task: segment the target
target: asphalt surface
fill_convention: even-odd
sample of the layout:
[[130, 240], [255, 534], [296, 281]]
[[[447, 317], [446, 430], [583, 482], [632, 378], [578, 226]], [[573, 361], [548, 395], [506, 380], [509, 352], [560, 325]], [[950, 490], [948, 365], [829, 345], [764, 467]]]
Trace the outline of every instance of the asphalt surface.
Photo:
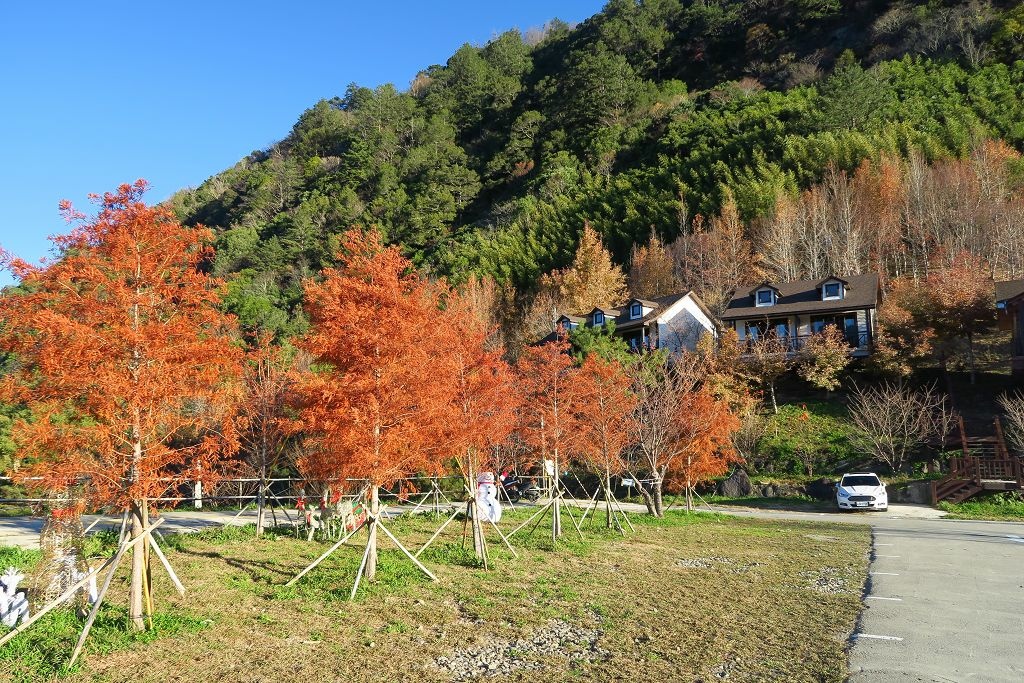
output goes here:
[[[758, 518], [869, 524], [873, 531], [872, 555], [862, 614], [851, 640], [850, 683], [957, 682], [1024, 682], [1024, 523], [944, 521], [935, 510], [923, 506], [892, 506], [888, 513], [809, 513], [715, 506], [715, 511]], [[178, 511], [164, 513], [163, 533], [188, 532], [215, 525], [253, 523], [255, 511], [242, 512]], [[41, 520], [23, 517], [0, 518], [0, 545], [37, 546]], [[116, 527], [118, 520], [104, 517], [96, 528]], [[639, 511], [639, 506], [626, 505], [627, 510]], [[96, 518], [86, 517], [86, 526]]]

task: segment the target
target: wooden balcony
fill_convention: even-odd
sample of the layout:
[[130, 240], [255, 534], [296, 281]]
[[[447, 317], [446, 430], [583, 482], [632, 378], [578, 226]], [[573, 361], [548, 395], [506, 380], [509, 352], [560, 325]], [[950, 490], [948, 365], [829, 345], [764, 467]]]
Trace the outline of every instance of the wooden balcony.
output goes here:
[[[844, 334], [849, 345], [855, 355], [864, 355], [870, 353], [872, 342], [871, 333], [858, 331]], [[818, 333], [787, 335], [776, 335], [773, 331], [771, 334], [781, 341], [787, 353], [797, 353], [804, 348], [809, 340]], [[747, 339], [738, 341], [742, 353], [749, 353], [754, 340]]]

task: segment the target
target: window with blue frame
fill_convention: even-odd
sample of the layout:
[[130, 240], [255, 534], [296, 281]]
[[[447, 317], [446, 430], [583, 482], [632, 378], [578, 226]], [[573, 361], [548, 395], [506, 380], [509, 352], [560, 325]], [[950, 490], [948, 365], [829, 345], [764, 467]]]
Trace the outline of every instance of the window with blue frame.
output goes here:
[[638, 303], [633, 303], [631, 306], [630, 313], [631, 319], [637, 319], [641, 317], [642, 309], [641, 305]]
[[757, 293], [757, 305], [773, 305], [773, 291], [766, 289], [764, 290], [759, 290]]

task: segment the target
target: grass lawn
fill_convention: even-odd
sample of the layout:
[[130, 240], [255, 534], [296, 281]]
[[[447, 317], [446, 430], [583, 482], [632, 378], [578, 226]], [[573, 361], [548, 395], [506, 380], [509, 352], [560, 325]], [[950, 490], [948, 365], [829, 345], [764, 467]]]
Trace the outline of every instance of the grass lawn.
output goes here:
[[[844, 681], [847, 674], [846, 644], [861, 607], [870, 531], [867, 526], [769, 521], [672, 512], [660, 522], [636, 514], [637, 533], [623, 537], [592, 528], [581, 542], [571, 526], [556, 551], [542, 528], [531, 538], [516, 536], [519, 560], [491, 540], [494, 570], [479, 570], [460, 546], [461, 524], [455, 524], [422, 557], [441, 580], [431, 584], [384, 542], [377, 583], [362, 589], [354, 604], [346, 600], [362, 553], [346, 546], [289, 589], [282, 585], [325, 549], [325, 544], [300, 541], [283, 533], [256, 541], [250, 528], [234, 528], [168, 538], [169, 556], [190, 593], [178, 598], [159, 568], [154, 569], [159, 632], [132, 636], [123, 633], [126, 575], [111, 586], [118, 600], [103, 610], [87, 646], [84, 663], [64, 675], [71, 681], [437, 681], [470, 680], [465, 667], [492, 664], [487, 680], [731, 680]], [[55, 612], [0, 650], [0, 681], [43, 681], [58, 676], [77, 635], [75, 617]], [[420, 515], [391, 522], [395, 533], [412, 547], [423, 543], [440, 521]], [[0, 562], [31, 564], [38, 554], [0, 551]], [[508, 530], [524, 511], [502, 524]]]
[[958, 504], [941, 502], [938, 507], [948, 513], [948, 518], [955, 519], [1024, 521], [1024, 498], [1009, 494], [999, 493], [977, 496]]

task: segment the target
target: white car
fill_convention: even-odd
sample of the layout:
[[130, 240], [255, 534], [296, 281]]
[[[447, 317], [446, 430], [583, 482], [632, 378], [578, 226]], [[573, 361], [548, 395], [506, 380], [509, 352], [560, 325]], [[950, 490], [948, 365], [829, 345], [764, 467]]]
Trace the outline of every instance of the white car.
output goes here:
[[884, 511], [888, 509], [888, 499], [885, 485], [875, 473], [848, 473], [843, 476], [836, 486], [836, 502], [840, 510], [854, 510], [859, 509]]

